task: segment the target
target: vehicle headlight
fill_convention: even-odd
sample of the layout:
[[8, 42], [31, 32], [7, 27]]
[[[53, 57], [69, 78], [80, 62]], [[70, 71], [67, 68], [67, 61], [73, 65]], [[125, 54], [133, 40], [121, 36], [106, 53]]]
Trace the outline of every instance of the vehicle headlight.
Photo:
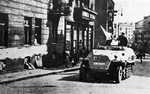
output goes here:
[[117, 59], [119, 57], [115, 55], [114, 54], [114, 58]]

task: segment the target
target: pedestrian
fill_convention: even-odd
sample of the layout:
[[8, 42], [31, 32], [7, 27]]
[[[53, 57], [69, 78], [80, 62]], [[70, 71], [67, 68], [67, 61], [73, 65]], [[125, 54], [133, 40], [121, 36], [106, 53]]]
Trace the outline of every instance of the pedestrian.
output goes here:
[[145, 53], [144, 50], [144, 45], [142, 41], [140, 41], [139, 43], [138, 41], [137, 50], [137, 58], [140, 59], [140, 60], [142, 64], [142, 60]]
[[122, 33], [118, 38], [119, 43], [118, 46], [127, 46], [128, 42], [128, 41], [123, 32]]
[[82, 50], [81, 54], [82, 52], [82, 57], [85, 58], [87, 56], [88, 52], [86, 47], [84, 47], [83, 46]]
[[66, 68], [70, 67], [70, 54], [67, 52], [65, 52], [64, 55], [65, 60], [64, 61], [65, 67], [68, 67]]

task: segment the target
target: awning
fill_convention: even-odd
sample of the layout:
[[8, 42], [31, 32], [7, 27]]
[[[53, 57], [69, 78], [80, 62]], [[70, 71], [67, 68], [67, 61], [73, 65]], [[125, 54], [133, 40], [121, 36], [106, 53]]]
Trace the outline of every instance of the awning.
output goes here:
[[112, 35], [112, 34], [105, 30], [101, 24], [100, 27], [104, 34], [106, 38], [106, 40], [110, 40]]

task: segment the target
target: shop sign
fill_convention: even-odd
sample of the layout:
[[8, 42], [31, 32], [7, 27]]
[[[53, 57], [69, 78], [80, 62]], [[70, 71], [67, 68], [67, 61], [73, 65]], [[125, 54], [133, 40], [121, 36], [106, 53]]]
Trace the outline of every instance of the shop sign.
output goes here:
[[95, 19], [95, 15], [91, 14], [90, 13], [90, 18], [93, 19]]
[[89, 13], [85, 11], [82, 11], [82, 17], [86, 17], [89, 18]]
[[94, 25], [94, 22], [92, 20], [90, 23], [89, 21], [89, 25]]

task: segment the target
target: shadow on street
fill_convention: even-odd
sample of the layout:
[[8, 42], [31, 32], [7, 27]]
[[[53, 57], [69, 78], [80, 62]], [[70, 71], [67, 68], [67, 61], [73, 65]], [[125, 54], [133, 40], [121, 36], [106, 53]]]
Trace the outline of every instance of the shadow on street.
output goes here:
[[[58, 80], [63, 81], [70, 81], [77, 82], [90, 83], [97, 83], [108, 84], [112, 84], [116, 83], [112, 80], [107, 76], [106, 76], [101, 79], [95, 79], [91, 81], [80, 81], [79, 78], [79, 74], [73, 73], [69, 73], [69, 74], [73, 74], [73, 75], [65, 77], [64, 77], [61, 79]], [[69, 75], [67, 74], [65, 74], [65, 75]], [[64, 74], [63, 74], [63, 75], [64, 75]]]

